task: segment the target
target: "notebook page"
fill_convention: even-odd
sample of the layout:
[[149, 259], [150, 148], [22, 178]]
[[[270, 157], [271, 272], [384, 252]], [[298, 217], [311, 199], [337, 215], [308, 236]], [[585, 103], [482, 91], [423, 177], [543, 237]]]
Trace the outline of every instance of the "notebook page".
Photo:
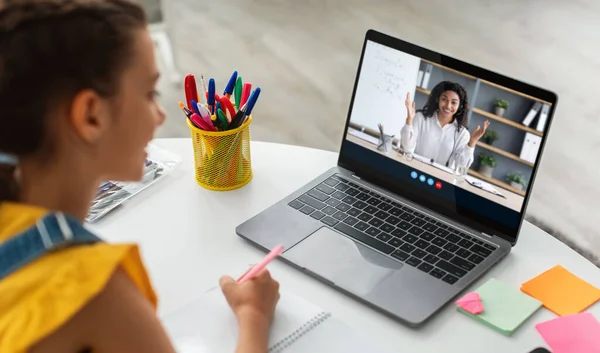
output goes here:
[[[163, 319], [163, 323], [176, 348], [178, 353], [233, 352], [237, 344], [238, 330], [237, 322], [220, 289], [216, 287], [202, 295], [190, 304], [167, 316]], [[276, 310], [270, 333], [269, 347], [272, 347], [324, 312], [320, 308], [290, 292], [282, 291]]]

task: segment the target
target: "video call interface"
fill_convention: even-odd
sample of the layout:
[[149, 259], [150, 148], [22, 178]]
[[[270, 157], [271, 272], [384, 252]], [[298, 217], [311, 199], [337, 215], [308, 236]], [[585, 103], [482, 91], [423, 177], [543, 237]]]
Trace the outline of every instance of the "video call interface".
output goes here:
[[[521, 213], [529, 183], [550, 115], [551, 103], [530, 96], [371, 41], [367, 41], [351, 112], [344, 151], [353, 158], [359, 158], [380, 170], [393, 170], [396, 177], [435, 196], [446, 197], [450, 202], [463, 203], [479, 212], [498, 213], [499, 219], [510, 213], [514, 217]], [[457, 199], [458, 194], [466, 196]]]

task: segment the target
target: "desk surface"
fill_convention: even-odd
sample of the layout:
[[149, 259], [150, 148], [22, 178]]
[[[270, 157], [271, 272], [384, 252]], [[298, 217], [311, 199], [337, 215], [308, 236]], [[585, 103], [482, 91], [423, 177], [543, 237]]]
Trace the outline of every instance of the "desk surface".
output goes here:
[[[308, 148], [257, 142], [252, 142], [251, 147], [254, 179], [242, 189], [226, 192], [216, 192], [203, 189], [195, 183], [191, 139], [158, 139], [156, 144], [181, 156], [183, 161], [170, 175], [133, 198], [127, 203], [90, 227], [109, 242], [137, 242], [159, 297], [159, 315], [163, 316], [188, 303], [208, 289], [217, 285], [220, 275], [229, 274], [236, 278], [252, 264], [258, 262], [265, 254], [235, 235], [234, 227], [269, 206], [336, 164], [337, 154]], [[505, 337], [457, 312], [453, 304], [446, 307], [421, 329], [412, 329], [384, 316], [281, 262], [276, 261], [269, 266], [273, 276], [280, 281], [283, 290], [289, 290], [320, 306], [363, 334], [392, 351], [428, 353], [451, 352], [469, 353], [508, 352], [515, 353], [528, 352], [536, 346], [546, 346], [534, 327], [535, 323], [551, 319], [557, 316], [542, 308], [511, 337]], [[525, 222], [518, 244], [508, 256], [472, 287], [474, 289], [492, 276], [518, 288], [521, 283], [559, 263], [593, 285], [600, 287], [600, 270], [575, 252], [546, 233], [530, 224]], [[600, 319], [600, 305], [595, 305], [590, 310]]]

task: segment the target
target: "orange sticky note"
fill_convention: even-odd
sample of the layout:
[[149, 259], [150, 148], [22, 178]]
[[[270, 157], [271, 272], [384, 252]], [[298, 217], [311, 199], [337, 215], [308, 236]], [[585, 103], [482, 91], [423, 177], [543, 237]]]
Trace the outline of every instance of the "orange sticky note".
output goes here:
[[558, 265], [521, 285], [521, 291], [541, 301], [545, 307], [558, 315], [562, 316], [579, 313], [586, 309], [600, 299], [600, 290], [576, 276], [561, 266]]

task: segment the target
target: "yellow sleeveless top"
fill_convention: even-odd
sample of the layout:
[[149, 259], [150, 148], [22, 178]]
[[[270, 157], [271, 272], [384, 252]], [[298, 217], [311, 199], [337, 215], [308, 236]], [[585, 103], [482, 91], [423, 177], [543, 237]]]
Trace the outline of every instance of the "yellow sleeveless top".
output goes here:
[[[113, 273], [119, 266], [126, 272], [141, 292], [156, 308], [157, 299], [136, 245], [98, 243], [93, 245], [69, 248], [46, 255], [18, 270], [0, 281], [0, 353], [25, 353], [36, 343], [56, 330], [65, 323], [94, 297], [102, 291]], [[0, 243], [34, 225], [37, 220], [47, 214], [48, 210], [18, 203], [2, 202], [0, 206]]]

